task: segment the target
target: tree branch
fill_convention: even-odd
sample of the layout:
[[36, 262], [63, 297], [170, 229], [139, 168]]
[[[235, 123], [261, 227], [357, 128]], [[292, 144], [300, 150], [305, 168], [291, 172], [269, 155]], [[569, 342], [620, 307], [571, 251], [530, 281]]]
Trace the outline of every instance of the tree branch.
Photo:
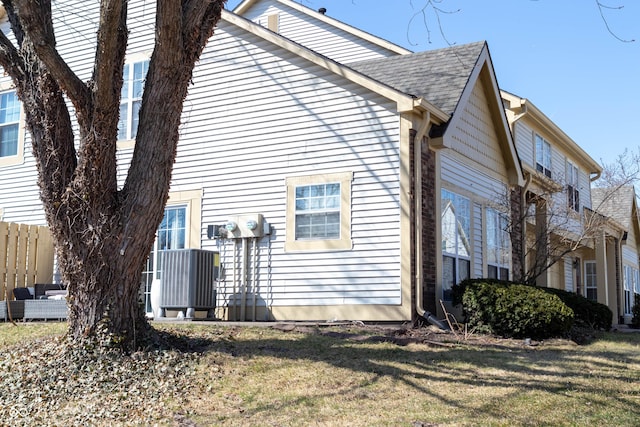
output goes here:
[[35, 1], [31, 0], [18, 0], [16, 4], [18, 14], [23, 25], [25, 33], [32, 42], [38, 57], [45, 65], [54, 78], [59, 82], [60, 86], [70, 98], [76, 108], [80, 110], [86, 108], [83, 104], [88, 98], [88, 88], [75, 74], [57, 52], [51, 10], [51, 0], [45, 0]]
[[127, 14], [127, 2], [122, 0], [104, 0], [101, 5], [100, 20], [97, 36], [97, 48], [94, 67], [94, 108], [99, 111], [108, 111], [117, 110], [120, 99], [120, 92], [123, 82], [123, 67], [128, 37], [128, 32], [126, 24]]
[[[213, 31], [215, 24], [219, 19], [222, 10], [227, 0], [211, 0], [207, 1], [197, 0], [184, 0], [182, 9], [183, 21], [183, 28], [184, 40], [192, 43], [193, 46], [186, 47], [188, 51], [197, 53], [197, 55], [193, 60], [195, 61], [199, 56], [204, 48], [209, 38], [213, 35]], [[195, 37], [189, 37], [194, 34], [198, 35]], [[191, 58], [186, 59], [191, 60]]]
[[0, 31], [0, 64], [8, 74], [12, 76], [15, 82], [26, 78], [25, 69], [25, 65], [22, 57], [20, 56], [18, 51], [8, 38], [6, 37], [4, 33]]
[[630, 43], [636, 41], [633, 39], [624, 39], [620, 37], [616, 34], [613, 31], [610, 27], [607, 19], [604, 14], [604, 9], [615, 10], [621, 10], [625, 6], [616, 6], [616, 7], [604, 5], [600, 0], [595, 0], [597, 6], [599, 10], [600, 15], [604, 23], [607, 30], [613, 37], [622, 42], [626, 43]]
[[22, 46], [24, 39], [24, 32], [21, 24], [15, 12], [13, 4], [13, 0], [3, 0], [2, 3], [8, 16], [14, 36], [18, 44], [18, 46]]

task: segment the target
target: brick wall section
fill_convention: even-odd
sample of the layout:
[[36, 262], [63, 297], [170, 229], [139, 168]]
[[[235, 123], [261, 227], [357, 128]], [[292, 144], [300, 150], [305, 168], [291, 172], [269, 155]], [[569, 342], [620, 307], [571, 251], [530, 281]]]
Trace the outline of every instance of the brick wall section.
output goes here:
[[416, 306], [415, 277], [416, 277], [416, 249], [415, 240], [416, 232], [415, 209], [415, 190], [416, 186], [415, 181], [415, 158], [414, 151], [416, 134], [417, 132], [413, 129], [410, 130], [409, 150], [410, 156], [409, 160], [410, 168], [410, 206], [409, 210], [410, 228], [410, 250], [411, 258], [410, 262], [411, 286], [411, 320], [414, 325], [417, 320], [417, 312], [412, 308]]
[[512, 273], [510, 279], [518, 281], [524, 278], [524, 228], [523, 218], [525, 218], [523, 210], [524, 208], [522, 202], [523, 191], [522, 187], [517, 186], [510, 190], [510, 201], [511, 211], [510, 232], [512, 252]]
[[422, 172], [422, 217], [423, 229], [422, 233], [423, 263], [423, 305], [424, 309], [432, 313], [437, 313], [436, 283], [437, 277], [437, 250], [436, 233], [439, 222], [438, 220], [439, 212], [436, 212], [436, 201], [439, 196], [436, 192], [436, 170], [435, 153], [428, 146], [428, 141], [425, 137], [422, 144], [422, 156], [421, 160]]

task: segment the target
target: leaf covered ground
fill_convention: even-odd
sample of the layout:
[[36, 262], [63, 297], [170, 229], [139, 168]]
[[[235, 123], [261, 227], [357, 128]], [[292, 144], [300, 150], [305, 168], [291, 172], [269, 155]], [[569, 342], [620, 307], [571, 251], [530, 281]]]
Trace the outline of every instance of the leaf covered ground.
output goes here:
[[[632, 426], [640, 416], [640, 334], [609, 334], [584, 347], [569, 340], [529, 341], [500, 339], [484, 335], [444, 333], [436, 329], [391, 326], [274, 324], [261, 328], [190, 323], [156, 325], [171, 347], [164, 349], [150, 349], [127, 355], [100, 347], [70, 348], [62, 335], [41, 337], [28, 334], [29, 326], [0, 324], [0, 425], [17, 426], [98, 426], [337, 425], [369, 426], [374, 425], [438, 426], [443, 425], [599, 425], [603, 422]], [[7, 331], [24, 332], [24, 339], [9, 341], [1, 339]]]

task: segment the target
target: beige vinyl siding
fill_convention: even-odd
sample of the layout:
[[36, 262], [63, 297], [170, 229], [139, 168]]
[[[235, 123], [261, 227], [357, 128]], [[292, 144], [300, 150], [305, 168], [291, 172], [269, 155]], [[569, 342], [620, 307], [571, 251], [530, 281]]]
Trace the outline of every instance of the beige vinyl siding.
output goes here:
[[590, 179], [589, 175], [583, 169], [579, 169], [578, 180], [580, 195], [580, 203], [581, 207], [585, 207], [591, 209], [592, 202], [591, 201], [591, 194], [590, 190], [591, 186]]
[[486, 276], [483, 263], [485, 258], [483, 254], [484, 231], [483, 210], [483, 205], [474, 201], [473, 206], [473, 252], [474, 253], [471, 274], [473, 278], [480, 278]]
[[482, 81], [478, 80], [468, 100], [460, 114], [455, 128], [447, 131], [451, 133], [450, 140], [446, 145], [456, 152], [476, 163], [478, 168], [484, 169], [487, 174], [506, 179], [507, 175], [503, 151], [500, 147], [491, 114], [488, 108], [490, 104], [486, 97]]
[[535, 170], [536, 165], [535, 154], [535, 139], [533, 130], [524, 122], [521, 120], [514, 124], [514, 136], [516, 148], [520, 159], [523, 165]]
[[489, 203], [495, 206], [505, 205], [506, 184], [492, 176], [487, 175], [484, 170], [480, 169], [480, 165], [469, 162], [468, 159], [458, 156], [450, 152], [442, 154], [441, 161], [441, 172], [443, 187], [452, 186], [452, 190], [472, 199], [480, 200], [484, 203]]
[[564, 286], [565, 284], [564, 290], [568, 292], [575, 292], [576, 290], [574, 282], [573, 265], [573, 258], [570, 256], [563, 257], [564, 271]]
[[[399, 242], [400, 217], [398, 175], [399, 118], [392, 103], [368, 93], [357, 86], [237, 28], [223, 22], [206, 50], [194, 76], [194, 84], [186, 101], [177, 160], [171, 188], [200, 185], [203, 189], [203, 248], [220, 250], [227, 277], [221, 283], [219, 304], [223, 305], [233, 300], [233, 242], [227, 241], [220, 245], [206, 238], [206, 225], [224, 224], [231, 215], [247, 213], [261, 213], [274, 231], [270, 239], [261, 239], [257, 248], [257, 300], [259, 305], [279, 306], [370, 304], [401, 304]], [[339, 172], [353, 172], [351, 207], [353, 249], [344, 251], [285, 253], [286, 177]]]
[[[637, 241], [638, 237], [636, 233], [637, 228], [635, 224], [635, 217], [632, 216], [631, 220], [628, 222], [630, 223], [628, 232], [627, 233], [627, 239], [625, 245], [635, 252], [637, 253], [637, 246], [638, 248]], [[634, 262], [638, 263], [638, 258], [636, 254]]]
[[631, 265], [638, 269], [638, 254], [637, 250], [635, 250], [633, 245], [627, 239], [627, 243], [622, 247], [623, 263]]
[[337, 28], [275, 1], [262, 1], [245, 13], [244, 17], [268, 28], [268, 17], [277, 14], [279, 33], [285, 37], [334, 60], [343, 63], [354, 62], [392, 56], [397, 54], [380, 46]]

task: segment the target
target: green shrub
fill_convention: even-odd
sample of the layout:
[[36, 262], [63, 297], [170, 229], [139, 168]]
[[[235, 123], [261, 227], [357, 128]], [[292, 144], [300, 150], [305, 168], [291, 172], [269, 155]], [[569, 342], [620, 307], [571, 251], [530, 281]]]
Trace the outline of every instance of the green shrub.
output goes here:
[[565, 336], [573, 325], [574, 312], [556, 296], [548, 293], [539, 288], [499, 281], [475, 280], [464, 282], [454, 289], [454, 300], [458, 301], [461, 295], [462, 306], [470, 326], [482, 332], [492, 333], [505, 337], [523, 338], [527, 337], [540, 339], [557, 336]]
[[539, 288], [545, 291], [558, 296], [564, 303], [574, 311], [575, 321], [576, 325], [587, 327], [597, 330], [601, 329], [607, 331], [612, 328], [613, 314], [609, 307], [603, 304], [588, 299], [580, 295], [562, 290], [551, 288]]
[[631, 327], [636, 328], [640, 328], [640, 294], [635, 294], [634, 299], [634, 305], [632, 308], [632, 312], [633, 316], [631, 322]]

